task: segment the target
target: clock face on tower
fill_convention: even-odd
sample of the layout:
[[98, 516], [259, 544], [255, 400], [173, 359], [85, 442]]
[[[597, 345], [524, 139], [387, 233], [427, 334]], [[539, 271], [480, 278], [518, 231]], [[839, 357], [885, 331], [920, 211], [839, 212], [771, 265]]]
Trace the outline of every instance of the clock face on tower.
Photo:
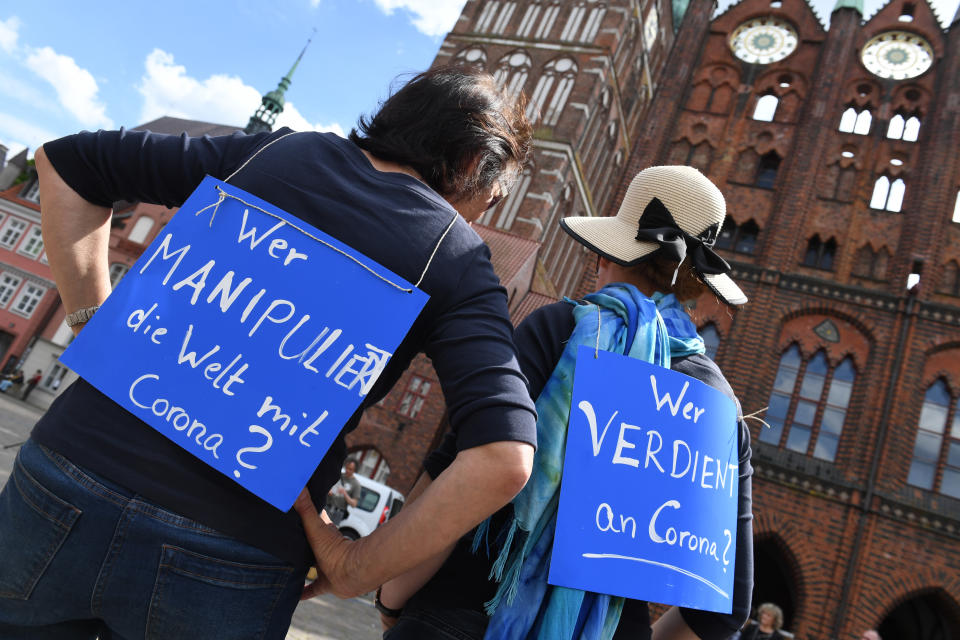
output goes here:
[[753, 19], [743, 23], [736, 28], [730, 37], [729, 44], [732, 51], [740, 59], [751, 64], [768, 64], [782, 60], [792, 53], [796, 48], [798, 43], [798, 37], [793, 27], [785, 21], [774, 17], [766, 17]]
[[933, 64], [933, 51], [929, 42], [920, 36], [906, 31], [886, 31], [869, 40], [862, 50], [861, 59], [865, 67], [872, 73], [882, 78], [897, 80], [913, 78], [925, 72]]

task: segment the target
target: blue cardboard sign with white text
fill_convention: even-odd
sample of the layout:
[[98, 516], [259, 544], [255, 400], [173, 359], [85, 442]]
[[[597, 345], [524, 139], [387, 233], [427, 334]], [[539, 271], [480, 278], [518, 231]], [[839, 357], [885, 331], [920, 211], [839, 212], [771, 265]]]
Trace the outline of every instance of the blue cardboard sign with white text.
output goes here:
[[382, 266], [297, 218], [240, 189], [207, 177], [166, 225], [61, 358], [64, 363], [120, 405], [190, 453], [281, 510], [288, 510], [341, 430], [367, 394], [426, 303], [428, 296]]
[[580, 346], [577, 359], [556, 530], [549, 577], [550, 584], [685, 607], [728, 613], [732, 608], [738, 492], [738, 452], [736, 408], [732, 400], [719, 391], [685, 375], [625, 356]]

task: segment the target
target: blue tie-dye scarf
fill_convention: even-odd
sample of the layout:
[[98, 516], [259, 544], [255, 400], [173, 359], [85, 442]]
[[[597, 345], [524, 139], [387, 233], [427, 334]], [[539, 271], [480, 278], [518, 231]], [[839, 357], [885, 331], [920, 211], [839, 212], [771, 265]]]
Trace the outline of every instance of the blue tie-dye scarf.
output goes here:
[[[547, 585], [550, 552], [552, 545], [577, 353], [581, 345], [596, 347], [599, 333], [599, 349], [622, 354], [668, 368], [672, 358], [705, 352], [704, 343], [686, 312], [673, 295], [654, 294], [651, 299], [630, 284], [614, 283], [585, 298], [573, 311], [576, 324], [559, 362], [536, 402], [538, 447], [530, 480], [513, 502], [513, 516], [496, 538], [502, 542], [490, 576], [500, 583], [495, 597], [486, 605], [491, 618], [485, 638], [492, 640], [542, 639], [547, 640], [605, 640], [613, 638], [624, 602], [621, 598]], [[489, 520], [480, 525], [475, 541], [475, 549], [487, 539]]]

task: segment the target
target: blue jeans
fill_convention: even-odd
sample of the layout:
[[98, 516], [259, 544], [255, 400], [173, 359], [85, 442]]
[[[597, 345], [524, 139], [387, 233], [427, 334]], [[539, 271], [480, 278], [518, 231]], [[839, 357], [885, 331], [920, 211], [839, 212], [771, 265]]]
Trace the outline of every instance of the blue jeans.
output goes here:
[[81, 638], [178, 640], [183, 639], [284, 639], [303, 584], [306, 567], [295, 568], [265, 552], [153, 504], [119, 486], [74, 465], [70, 461], [30, 440], [20, 450], [11, 476], [0, 496], [0, 639], [52, 640]]

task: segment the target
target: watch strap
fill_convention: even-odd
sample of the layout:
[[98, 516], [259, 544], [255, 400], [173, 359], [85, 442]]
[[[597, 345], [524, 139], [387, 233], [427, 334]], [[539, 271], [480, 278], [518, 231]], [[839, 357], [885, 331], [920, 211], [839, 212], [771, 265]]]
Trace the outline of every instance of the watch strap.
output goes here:
[[67, 326], [70, 327], [87, 322], [101, 306], [99, 305], [89, 307], [85, 307], [71, 313], [66, 316], [65, 321]]
[[392, 609], [383, 604], [381, 600], [381, 595], [382, 587], [377, 589], [374, 605], [379, 612], [388, 617], [394, 618], [398, 618], [401, 616], [403, 609]]

